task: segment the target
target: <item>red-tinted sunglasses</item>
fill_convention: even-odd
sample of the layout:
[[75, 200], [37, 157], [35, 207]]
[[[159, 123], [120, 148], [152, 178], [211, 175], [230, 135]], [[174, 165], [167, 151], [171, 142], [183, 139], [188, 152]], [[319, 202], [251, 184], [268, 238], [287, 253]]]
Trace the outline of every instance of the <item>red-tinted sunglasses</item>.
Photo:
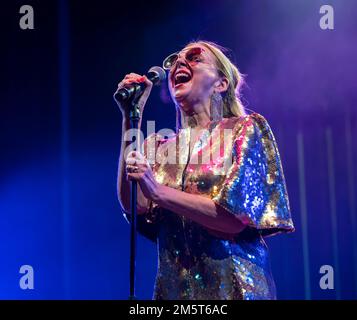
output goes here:
[[[200, 47], [194, 47], [190, 49], [185, 53], [185, 60], [192, 66], [201, 61], [202, 59], [202, 54], [204, 51], [204, 49]], [[164, 59], [163, 64], [163, 69], [167, 70], [171, 70], [173, 68], [176, 63], [179, 56], [180, 52], [175, 52]]]

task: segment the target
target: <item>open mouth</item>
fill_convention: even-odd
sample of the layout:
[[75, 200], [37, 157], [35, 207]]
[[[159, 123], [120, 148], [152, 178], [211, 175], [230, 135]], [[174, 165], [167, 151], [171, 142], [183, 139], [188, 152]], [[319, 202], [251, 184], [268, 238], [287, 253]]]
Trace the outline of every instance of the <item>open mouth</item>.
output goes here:
[[192, 78], [191, 74], [186, 71], [181, 70], [177, 70], [173, 78], [173, 82], [175, 87], [179, 85], [184, 84], [190, 81]]

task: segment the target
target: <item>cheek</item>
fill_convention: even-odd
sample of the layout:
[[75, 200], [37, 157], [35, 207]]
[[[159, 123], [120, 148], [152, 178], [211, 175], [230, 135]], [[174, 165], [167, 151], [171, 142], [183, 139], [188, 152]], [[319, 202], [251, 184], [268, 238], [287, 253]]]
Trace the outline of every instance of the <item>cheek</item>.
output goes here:
[[201, 72], [200, 72], [196, 74], [198, 76], [193, 78], [195, 86], [199, 87], [203, 90], [207, 90], [212, 88], [216, 80], [216, 74], [212, 72], [207, 71]]

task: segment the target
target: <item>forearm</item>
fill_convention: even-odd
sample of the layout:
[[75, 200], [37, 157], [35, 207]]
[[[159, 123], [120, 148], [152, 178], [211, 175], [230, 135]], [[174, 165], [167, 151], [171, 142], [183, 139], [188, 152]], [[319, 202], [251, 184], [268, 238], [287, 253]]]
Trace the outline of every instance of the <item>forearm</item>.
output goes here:
[[216, 204], [210, 199], [200, 195], [191, 194], [168, 187], [160, 185], [153, 199], [158, 205], [177, 214], [182, 215], [210, 229], [231, 234], [237, 234], [245, 228], [245, 224], [232, 214]]
[[[118, 177], [117, 184], [118, 198], [122, 208], [125, 212], [130, 212], [130, 186], [131, 184], [126, 175], [125, 164], [125, 152], [127, 148], [133, 141], [125, 141], [124, 137], [126, 132], [130, 129], [130, 119], [123, 119], [122, 128], [122, 137], [120, 155], [118, 169]], [[143, 194], [138, 183], [137, 202], [138, 214], [145, 213], [148, 206], [148, 200]], [[139, 130], [141, 124], [139, 122]]]

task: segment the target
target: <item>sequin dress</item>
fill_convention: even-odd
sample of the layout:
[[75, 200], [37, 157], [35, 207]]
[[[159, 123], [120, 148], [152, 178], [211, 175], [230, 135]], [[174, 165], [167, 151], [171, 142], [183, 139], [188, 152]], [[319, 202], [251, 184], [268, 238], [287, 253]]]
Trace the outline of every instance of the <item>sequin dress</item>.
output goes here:
[[187, 299], [193, 300], [214, 299], [233, 299], [242, 300], [265, 299], [276, 299], [276, 291], [270, 267], [268, 249], [263, 237], [283, 232], [292, 232], [294, 228], [290, 213], [287, 191], [279, 154], [273, 133], [265, 118], [256, 113], [240, 117], [225, 118], [217, 123], [211, 122], [196, 142], [190, 156], [189, 151], [190, 129], [184, 127], [173, 137], [164, 139], [157, 134], [150, 135], [144, 142], [144, 153], [151, 163], [155, 178], [159, 183], [182, 191], [207, 197], [245, 222], [247, 226], [242, 232], [234, 236], [210, 230], [182, 216], [159, 207], [151, 201], [147, 214], [138, 216], [138, 231], [151, 240], [157, 242], [159, 257], [158, 267], [153, 298], [158, 300]]

